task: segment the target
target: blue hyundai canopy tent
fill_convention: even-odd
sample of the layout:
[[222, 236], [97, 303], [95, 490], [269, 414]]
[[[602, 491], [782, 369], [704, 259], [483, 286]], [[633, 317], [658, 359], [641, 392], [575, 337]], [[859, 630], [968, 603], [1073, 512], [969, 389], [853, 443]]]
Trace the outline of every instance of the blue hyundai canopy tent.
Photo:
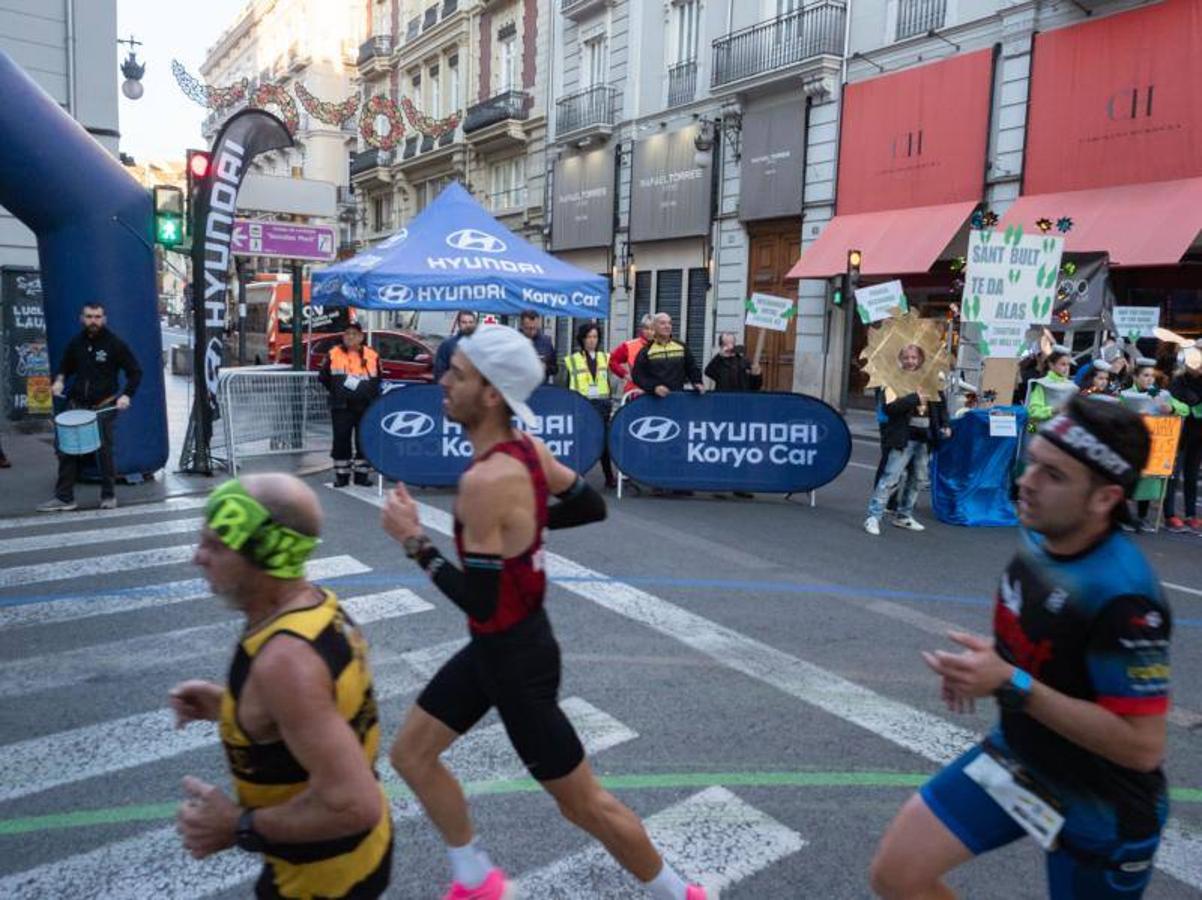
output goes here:
[[540, 250], [502, 226], [457, 183], [453, 183], [405, 227], [380, 244], [352, 258], [312, 273], [313, 301], [328, 305], [349, 305], [360, 309], [418, 311], [469, 309], [482, 313], [515, 314], [529, 309], [544, 315], [596, 319], [608, 318], [610, 287], [608, 279], [572, 266]]

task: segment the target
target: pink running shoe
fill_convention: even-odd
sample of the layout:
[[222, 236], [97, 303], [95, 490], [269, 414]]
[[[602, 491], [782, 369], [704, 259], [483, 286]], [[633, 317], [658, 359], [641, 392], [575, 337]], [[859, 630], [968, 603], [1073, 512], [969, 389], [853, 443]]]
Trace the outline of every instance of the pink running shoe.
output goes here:
[[717, 900], [717, 894], [710, 896], [705, 888], [697, 885], [691, 885], [687, 887], [686, 896], [686, 900]]
[[[453, 883], [450, 890], [444, 895], [444, 900], [510, 900], [515, 896], [512, 883], [508, 881], [503, 871], [498, 867], [493, 867], [483, 882], [475, 888], [469, 888], [458, 882]], [[698, 895], [700, 900], [704, 900], [705, 894]]]

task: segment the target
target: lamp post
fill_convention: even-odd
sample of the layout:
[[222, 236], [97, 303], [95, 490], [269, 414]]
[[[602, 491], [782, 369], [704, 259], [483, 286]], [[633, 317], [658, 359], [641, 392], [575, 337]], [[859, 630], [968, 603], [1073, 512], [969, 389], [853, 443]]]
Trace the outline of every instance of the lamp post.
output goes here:
[[124, 96], [131, 100], [138, 100], [143, 96], [144, 90], [141, 80], [144, 74], [146, 67], [144, 63], [139, 63], [136, 57], [135, 47], [143, 45], [132, 36], [127, 39], [118, 39], [117, 44], [129, 46], [128, 56], [121, 64], [120, 69], [125, 78], [121, 88]]

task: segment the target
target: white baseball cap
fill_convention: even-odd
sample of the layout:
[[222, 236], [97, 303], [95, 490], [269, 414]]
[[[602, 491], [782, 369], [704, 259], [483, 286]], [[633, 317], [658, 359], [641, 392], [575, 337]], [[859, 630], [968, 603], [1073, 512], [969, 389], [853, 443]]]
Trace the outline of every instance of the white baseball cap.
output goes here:
[[534, 390], [545, 380], [545, 369], [529, 338], [508, 326], [498, 325], [481, 325], [471, 336], [461, 339], [456, 345], [489, 383], [499, 391], [512, 411], [527, 425], [533, 427], [536, 422], [536, 416], [526, 402]]

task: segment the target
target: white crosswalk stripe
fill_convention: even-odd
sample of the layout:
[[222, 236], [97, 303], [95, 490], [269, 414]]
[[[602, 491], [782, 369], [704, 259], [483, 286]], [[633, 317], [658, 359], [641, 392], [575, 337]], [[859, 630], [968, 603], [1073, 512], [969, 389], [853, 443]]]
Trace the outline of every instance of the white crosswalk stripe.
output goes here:
[[[81, 900], [102, 896], [109, 900], [189, 900], [232, 888], [256, 875], [259, 861], [243, 853], [228, 852], [198, 863], [185, 854], [173, 827], [164, 827], [0, 879], [0, 896], [14, 900], [55, 897], [61, 900]], [[461, 779], [468, 782], [502, 780], [520, 776], [525, 770], [507, 744], [502, 725], [496, 724], [469, 733], [450, 750], [447, 761]], [[637, 733], [580, 698], [567, 698], [562, 705], [576, 727], [587, 752], [594, 754], [637, 738]], [[418, 815], [418, 805], [404, 798], [394, 803], [394, 815], [401, 819]]]
[[89, 524], [93, 522], [136, 516], [142, 516], [160, 513], [172, 513], [205, 507], [207, 496], [168, 498], [161, 502], [123, 506], [113, 510], [86, 510], [68, 513], [42, 514], [31, 516], [8, 518], [0, 518], [0, 530], [46, 526], [52, 526], [58, 529], [77, 524]]
[[109, 526], [90, 530], [64, 533], [60, 532], [0, 540], [0, 555], [56, 549], [70, 549], [91, 544], [127, 542], [133, 540], [180, 534], [196, 534], [200, 527], [200, 519], [187, 518], [120, 527]]
[[[197, 578], [157, 584], [109, 593], [86, 594], [0, 607], [0, 630], [32, 626], [58, 624], [96, 616], [116, 614], [135, 610], [208, 598], [213, 595], [204, 579]], [[309, 579], [317, 581], [367, 573], [371, 568], [347, 554], [312, 560], [307, 567]]]
[[[216, 730], [211, 723], [197, 723], [177, 731], [169, 709], [161, 709], [97, 723], [5, 745], [0, 748], [0, 801], [31, 795], [53, 788], [159, 761], [219, 742]], [[396, 660], [382, 662], [378, 655], [373, 662], [375, 684], [378, 698], [382, 701], [414, 691], [423, 685], [433, 669], [461, 647], [463, 641], [453, 641], [400, 655]]]
[[126, 552], [90, 557], [24, 565], [0, 569], [0, 589], [31, 584], [80, 579], [100, 575], [187, 563], [193, 557], [194, 545], [187, 545]]
[[[126, 677], [155, 666], [166, 666], [205, 655], [220, 654], [228, 656], [242, 626], [242, 619], [231, 619], [220, 623], [147, 635], [50, 654], [35, 656], [0, 664], [0, 697], [15, 696], [82, 683], [90, 680]], [[342, 605], [355, 621], [361, 625], [434, 609], [432, 605], [406, 588], [369, 595], [341, 599]]]
[[[724, 787], [711, 787], [649, 817], [644, 824], [653, 843], [682, 876], [721, 891], [803, 848], [807, 842], [796, 832], [750, 806]], [[607, 900], [645, 900], [647, 892], [598, 845], [594, 844], [519, 879], [519, 896], [551, 900], [578, 900], [585, 897], [603, 897]]]

